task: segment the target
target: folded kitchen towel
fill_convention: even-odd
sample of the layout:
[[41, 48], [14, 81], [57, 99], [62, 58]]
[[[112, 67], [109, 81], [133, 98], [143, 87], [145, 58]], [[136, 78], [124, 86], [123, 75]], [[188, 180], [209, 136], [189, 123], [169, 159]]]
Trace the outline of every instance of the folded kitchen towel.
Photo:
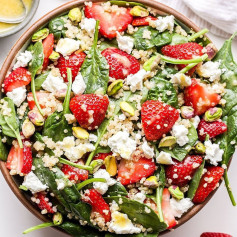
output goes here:
[[226, 37], [230, 36], [228, 34], [233, 34], [237, 29], [237, 0], [226, 0], [228, 1], [222, 0], [157, 0], [173, 8], [182, 13], [189, 18], [201, 28], [207, 28], [213, 33], [219, 36]]

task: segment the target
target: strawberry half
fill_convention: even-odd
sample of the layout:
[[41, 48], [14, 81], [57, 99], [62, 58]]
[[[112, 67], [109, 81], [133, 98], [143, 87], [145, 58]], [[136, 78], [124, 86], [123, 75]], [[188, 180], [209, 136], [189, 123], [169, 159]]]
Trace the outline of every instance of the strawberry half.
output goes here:
[[128, 25], [132, 22], [133, 18], [130, 13], [130, 9], [129, 8], [119, 7], [114, 11], [106, 11], [102, 5], [98, 4], [92, 4], [92, 6], [86, 6], [84, 11], [87, 18], [93, 18], [100, 21], [100, 31], [101, 35], [110, 39], [116, 37], [116, 31], [121, 32], [125, 31], [127, 29]]
[[205, 84], [201, 83], [197, 80], [196, 79], [192, 79], [192, 84], [188, 87], [185, 88], [184, 95], [185, 105], [193, 107], [196, 115], [200, 115], [204, 113], [209, 109], [217, 105], [220, 101], [221, 97], [217, 94], [208, 89]]
[[200, 237], [234, 237], [230, 235], [229, 234], [212, 232], [206, 232], [202, 233]]
[[104, 219], [106, 223], [110, 221], [111, 219], [111, 214], [109, 206], [105, 201], [100, 193], [98, 192], [94, 189], [88, 189], [90, 190], [86, 190], [84, 195], [82, 198], [83, 201], [91, 205], [92, 207], [92, 212], [96, 212], [100, 214]]
[[85, 95], [80, 95], [75, 97], [71, 99], [70, 104], [70, 109], [76, 118], [81, 127], [90, 130], [96, 129], [103, 121], [105, 117], [106, 113], [109, 103], [108, 97], [106, 96], [99, 95], [93, 94], [83, 94]]
[[179, 117], [179, 113], [178, 110], [172, 107], [171, 106], [159, 101], [150, 100], [143, 103], [141, 111], [142, 124], [145, 135], [147, 140], [151, 141], [160, 139], [163, 135], [169, 132]]
[[43, 63], [43, 70], [45, 70], [49, 64], [49, 56], [52, 54], [54, 45], [54, 36], [52, 33], [50, 34], [44, 39], [42, 43], [43, 45], [44, 60]]
[[118, 179], [120, 180], [121, 184], [126, 185], [135, 183], [139, 181], [143, 178], [145, 178], [152, 175], [155, 171], [156, 167], [154, 161], [151, 159], [143, 158], [143, 157], [138, 160], [134, 161], [133, 161], [122, 159], [119, 165], [118, 170]]
[[117, 79], [125, 79], [128, 75], [137, 73], [140, 69], [140, 64], [138, 60], [134, 57], [119, 49], [112, 47], [103, 50], [101, 54], [106, 58], [107, 62], [109, 65], [109, 76], [114, 78]]
[[20, 67], [11, 72], [9, 76], [5, 78], [4, 82], [3, 83], [4, 87], [3, 85], [4, 91], [5, 93], [10, 92], [14, 89], [24, 86], [28, 85], [31, 81], [31, 75], [29, 71], [26, 68]]
[[171, 181], [171, 185], [172, 184], [179, 186], [183, 186], [187, 184], [193, 176], [198, 167], [201, 165], [202, 161], [203, 160], [201, 156], [193, 155], [190, 156], [187, 156], [182, 162], [176, 161], [178, 160], [173, 159], [174, 164], [168, 166], [167, 165], [165, 170], [167, 179]]
[[133, 19], [132, 24], [134, 26], [147, 26], [149, 25], [149, 21], [152, 20], [154, 21], [158, 19], [152, 16], [148, 16], [146, 17], [137, 17]]
[[42, 210], [47, 210], [47, 213], [52, 213], [50, 214], [54, 213], [54, 210], [52, 209], [52, 205], [53, 204], [49, 203], [49, 199], [46, 196], [44, 192], [40, 192], [35, 194], [35, 198], [39, 200], [39, 203], [37, 203], [38, 207]]
[[61, 75], [63, 78], [66, 83], [67, 81], [67, 68], [70, 68], [72, 71], [72, 80], [73, 82], [78, 73], [80, 68], [83, 63], [86, 56], [87, 55], [83, 52], [79, 50], [72, 54], [66, 57], [65, 57], [61, 55], [59, 59], [58, 58], [58, 63], [56, 67], [59, 68]]
[[224, 169], [221, 167], [216, 166], [212, 166], [207, 168], [207, 172], [203, 175], [200, 181], [199, 186], [193, 199], [193, 202], [196, 203], [200, 203], [204, 202], [207, 197], [217, 186], [220, 180], [224, 173]]
[[218, 135], [222, 134], [227, 131], [227, 125], [223, 122], [222, 121], [206, 122], [203, 118], [198, 125], [198, 130], [199, 140], [204, 141], [206, 137], [206, 135], [209, 135], [209, 138], [213, 138], [217, 136]]
[[[43, 91], [38, 91], [37, 93], [36, 91], [36, 96], [40, 105], [40, 106], [42, 109], [45, 108], [45, 103], [43, 103], [45, 99], [46, 101], [48, 97], [49, 99], [50, 93]], [[35, 103], [32, 92], [29, 92], [27, 96], [28, 105], [30, 110], [34, 110], [32, 109], [36, 108], [36, 104]]]

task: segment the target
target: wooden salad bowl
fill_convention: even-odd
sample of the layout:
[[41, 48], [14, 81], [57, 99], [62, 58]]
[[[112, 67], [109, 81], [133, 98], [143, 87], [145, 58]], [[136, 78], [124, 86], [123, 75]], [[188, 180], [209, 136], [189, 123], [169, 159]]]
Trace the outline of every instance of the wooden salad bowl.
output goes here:
[[[2, 66], [0, 73], [0, 83], [2, 83], [7, 74], [12, 68], [15, 61], [15, 58], [19, 51], [25, 50], [30, 41], [33, 34], [35, 32], [40, 28], [47, 24], [51, 19], [56, 17], [56, 16], [64, 14], [72, 8], [84, 5], [85, 0], [75, 0], [66, 3], [53, 10], [46, 14], [32, 25], [18, 40], [12, 48]], [[18, 177], [11, 176], [6, 166], [5, 162], [0, 161], [0, 168], [3, 175], [6, 181], [14, 193], [21, 202], [26, 208], [43, 222], [47, 222], [51, 221], [46, 215], [42, 215], [40, 211], [36, 205], [30, 200], [30, 195], [26, 194], [18, 188], [22, 182], [22, 178]], [[185, 25], [197, 32], [201, 29], [193, 23], [193, 22], [183, 15], [175, 10], [161, 3], [155, 1], [149, 0], [132, 0], [143, 4], [149, 7], [156, 9], [158, 14], [163, 15], [174, 15], [176, 19], [183, 23]], [[173, 228], [177, 228], [189, 220], [203, 208], [213, 196], [217, 189], [206, 198], [205, 202], [194, 206], [185, 214], [178, 220], [178, 224]], [[164, 235], [170, 231], [166, 230], [158, 236]], [[93, 2], [101, 2], [103, 1], [97, 0], [90, 0]], [[56, 227], [52, 227], [57, 229], [62, 232], [66, 233], [62, 230]]]

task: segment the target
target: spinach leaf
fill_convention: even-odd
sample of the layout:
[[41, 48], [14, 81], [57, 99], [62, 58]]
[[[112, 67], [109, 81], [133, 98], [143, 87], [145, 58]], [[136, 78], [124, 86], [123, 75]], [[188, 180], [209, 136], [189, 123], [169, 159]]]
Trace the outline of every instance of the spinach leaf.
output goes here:
[[38, 91], [42, 89], [42, 87], [41, 87], [44, 82], [49, 74], [50, 72], [48, 71], [46, 72], [42, 74], [41, 74], [35, 78], [35, 90]]
[[123, 197], [119, 197], [116, 196], [112, 197], [106, 197], [105, 200], [109, 202], [115, 201], [118, 205], [120, 209], [120, 211], [126, 214], [127, 214], [129, 219], [134, 220], [134, 218], [136, 218], [134, 222], [137, 223], [141, 224], [143, 227], [148, 228], [152, 228], [152, 232], [156, 232], [154, 233], [160, 232], [166, 229], [168, 227], [167, 226], [164, 222], [160, 222], [160, 221], [157, 215], [151, 208], [146, 205], [136, 201], [128, 199], [129, 198]]
[[67, 16], [59, 16], [61, 17], [57, 17], [51, 20], [50, 21], [48, 26], [49, 28], [50, 33], [53, 33], [54, 35], [55, 40], [59, 40], [60, 38], [65, 37], [65, 33], [67, 29], [66, 29], [65, 25], [65, 21], [67, 18]]
[[99, 21], [97, 21], [96, 24], [94, 39], [94, 43], [82, 65], [81, 69], [81, 73], [85, 82], [86, 85], [85, 94], [89, 94], [93, 93], [98, 92], [101, 94], [105, 94], [107, 90], [108, 83], [109, 77], [109, 68], [106, 60], [101, 54], [97, 48], [98, 35], [99, 31], [98, 26], [99, 28]]
[[188, 135], [189, 141], [186, 145], [182, 146], [182, 147], [177, 144], [171, 149], [167, 148], [162, 148], [160, 149], [168, 153], [174, 158], [180, 161], [182, 161], [186, 156], [194, 145], [198, 138], [197, 132], [194, 126], [193, 125], [189, 128], [189, 132]]
[[115, 47], [118, 48], [118, 44], [116, 39], [112, 39], [114, 40], [105, 40], [100, 43], [99, 48], [98, 48], [101, 53], [104, 49], [111, 47]]
[[203, 170], [205, 165], [205, 161], [204, 159], [201, 165], [196, 171], [190, 183], [187, 195], [187, 197], [191, 199], [191, 201], [194, 197], [200, 182], [203, 172]]
[[[149, 26], [145, 26], [143, 27], [139, 27], [139, 29], [133, 34], [134, 40], [134, 45], [136, 49], [141, 50], [147, 50], [154, 47], [155, 46], [159, 47], [170, 43], [172, 39], [172, 34], [171, 34], [167, 31], [161, 33], [157, 30]], [[143, 38], [143, 35], [147, 33], [145, 32], [148, 31], [150, 32], [150, 39], [147, 39]]]
[[117, 182], [117, 183], [109, 187], [107, 193], [106, 191], [106, 196], [110, 195], [111, 196], [118, 196], [116, 195], [127, 196], [128, 194], [128, 193], [125, 187], [119, 182]]
[[140, 6], [144, 8], [148, 8], [146, 6], [140, 3], [134, 2], [130, 2], [119, 0], [121, 1], [117, 0], [111, 0], [113, 1], [108, 1], [113, 5], [117, 5], [121, 7], [129, 7]]
[[188, 38], [182, 35], [175, 33], [172, 38], [171, 45], [182, 44], [188, 42]]
[[6, 97], [1, 100], [2, 103], [6, 103], [7, 106], [9, 110], [9, 114], [8, 115], [4, 115], [4, 111], [3, 113], [4, 108], [1, 108], [0, 113], [0, 124], [2, 129], [2, 133], [7, 136], [12, 137], [17, 139], [20, 147], [23, 148], [23, 146], [19, 130], [19, 126], [16, 115], [15, 108], [13, 101], [10, 98]]
[[19, 120], [19, 129], [21, 132], [23, 123], [28, 117], [29, 107], [27, 107], [22, 118], [18, 118]]
[[2, 141], [2, 137], [0, 134], [0, 160], [5, 161], [7, 160], [8, 152], [8, 151], [5, 145]]
[[172, 75], [176, 74], [178, 72], [175, 68], [171, 67], [166, 67], [162, 70], [158, 71], [156, 75], [152, 78], [156, 79], [154, 80], [159, 79], [163, 79], [170, 80]]

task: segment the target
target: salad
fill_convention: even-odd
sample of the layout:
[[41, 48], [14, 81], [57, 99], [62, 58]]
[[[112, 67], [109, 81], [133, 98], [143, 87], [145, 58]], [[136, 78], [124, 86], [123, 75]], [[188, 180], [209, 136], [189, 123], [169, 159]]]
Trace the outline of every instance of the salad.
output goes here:
[[19, 53], [12, 70], [6, 77], [2, 85], [3, 97], [0, 101], [0, 123], [1, 127], [0, 158], [5, 161], [11, 175], [18, 175], [22, 177], [22, 184], [18, 188], [29, 195], [42, 214], [47, 215], [52, 221], [27, 229], [24, 233], [51, 226], [58, 226], [73, 236], [156, 236], [164, 230], [174, 228], [183, 214], [187, 213], [193, 206], [204, 202], [211, 192], [218, 187], [220, 180], [224, 179], [232, 204], [236, 205], [228, 180], [227, 167], [235, 150], [237, 139], [237, 65], [234, 61], [231, 50], [231, 43], [235, 35], [225, 42], [219, 52], [205, 35], [207, 28], [196, 33], [171, 15], [161, 16], [154, 10], [139, 3], [120, 1], [110, 1], [102, 3], [85, 2], [84, 7], [71, 9], [67, 14], [54, 18], [44, 27], [35, 32], [27, 49]]

